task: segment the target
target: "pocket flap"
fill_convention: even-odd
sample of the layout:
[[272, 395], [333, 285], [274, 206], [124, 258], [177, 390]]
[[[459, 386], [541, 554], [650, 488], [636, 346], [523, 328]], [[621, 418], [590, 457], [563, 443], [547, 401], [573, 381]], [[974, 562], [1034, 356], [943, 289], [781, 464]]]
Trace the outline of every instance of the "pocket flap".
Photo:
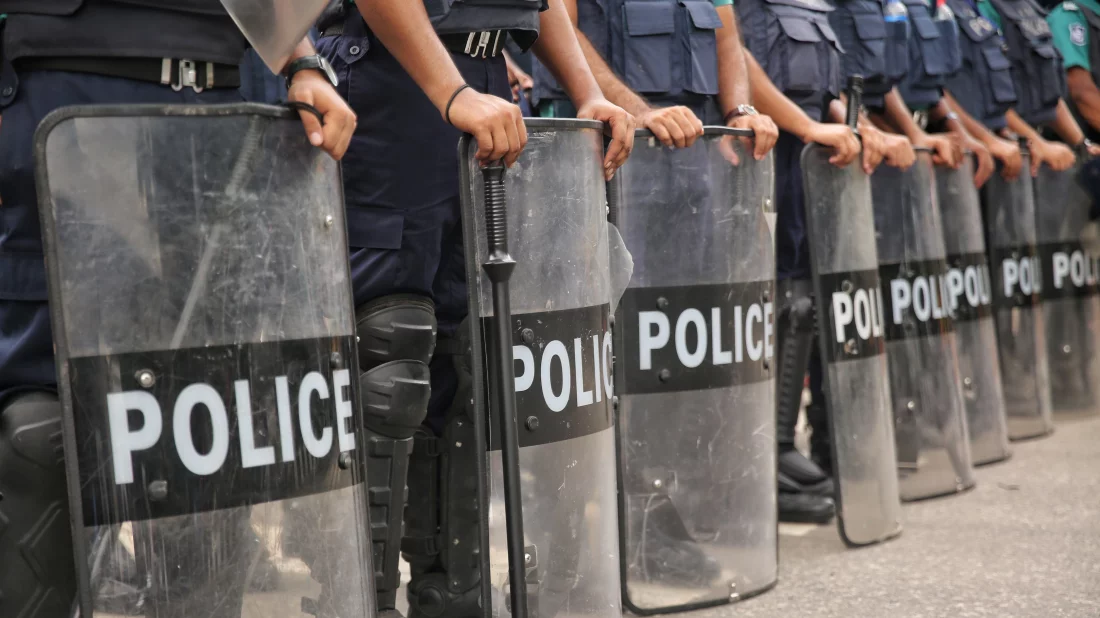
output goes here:
[[968, 38], [977, 43], [983, 41], [996, 33], [996, 27], [984, 17], [977, 17], [970, 19], [964, 19], [960, 20], [960, 29]]
[[1043, 44], [1037, 46], [1033, 48], [1036, 53], [1043, 58], [1052, 59], [1056, 58], [1057, 56], [1055, 49], [1051, 45]]
[[369, 207], [349, 206], [345, 209], [347, 214], [348, 244], [350, 248], [390, 249], [395, 250], [401, 248], [403, 231], [404, 214], [397, 211], [381, 208]]
[[693, 24], [697, 29], [706, 29], [710, 30], [717, 29], [722, 27], [721, 19], [711, 0], [681, 0], [681, 4], [688, 10]]
[[998, 47], [985, 47], [981, 51], [990, 70], [1006, 70], [1011, 68], [1011, 63], [1005, 54]]
[[624, 10], [627, 32], [633, 36], [642, 36], [675, 33], [675, 9], [673, 5], [661, 2], [638, 2], [625, 2]]
[[886, 36], [886, 27], [884, 19], [880, 16], [872, 14], [852, 14], [853, 19], [858, 36], [863, 40], [876, 39], [884, 39]]
[[790, 38], [796, 41], [808, 43], [816, 43], [822, 41], [822, 39], [818, 29], [813, 22], [805, 18], [779, 15], [777, 17], [780, 25], [786, 35]]
[[939, 30], [936, 26], [932, 19], [926, 16], [913, 17], [911, 21], [914, 26], [915, 31], [917, 32], [921, 39], [928, 40], [939, 38], [940, 34]]

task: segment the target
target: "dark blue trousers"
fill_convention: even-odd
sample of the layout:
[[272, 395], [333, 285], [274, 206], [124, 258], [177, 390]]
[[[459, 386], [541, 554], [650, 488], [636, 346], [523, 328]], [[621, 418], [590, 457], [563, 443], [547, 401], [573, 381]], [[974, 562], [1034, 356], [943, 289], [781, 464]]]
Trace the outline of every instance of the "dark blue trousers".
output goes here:
[[0, 110], [0, 270], [0, 402], [16, 392], [24, 390], [52, 390], [57, 387], [47, 297], [47, 286], [34, 175], [33, 138], [36, 127], [48, 113], [63, 106], [85, 104], [157, 103], [218, 103], [239, 102], [243, 99], [237, 89], [208, 90], [198, 94], [187, 88], [178, 92], [164, 85], [94, 75], [62, 72], [29, 72], [16, 75], [8, 68], [0, 78], [0, 91], [9, 87], [18, 89], [10, 103]]
[[[347, 22], [342, 35], [323, 37], [317, 43], [319, 52], [330, 61], [340, 80], [339, 90], [358, 115], [358, 127], [343, 162], [353, 286], [356, 305], [393, 293], [415, 293], [433, 299], [441, 337], [452, 336], [467, 314], [467, 289], [459, 196], [458, 130], [446, 123], [440, 113], [390, 53], [357, 16]], [[511, 101], [504, 56], [478, 60], [467, 55], [451, 54], [470, 87]], [[431, 364], [432, 392], [428, 419], [436, 427], [453, 398], [457, 384], [451, 358], [437, 354]]]

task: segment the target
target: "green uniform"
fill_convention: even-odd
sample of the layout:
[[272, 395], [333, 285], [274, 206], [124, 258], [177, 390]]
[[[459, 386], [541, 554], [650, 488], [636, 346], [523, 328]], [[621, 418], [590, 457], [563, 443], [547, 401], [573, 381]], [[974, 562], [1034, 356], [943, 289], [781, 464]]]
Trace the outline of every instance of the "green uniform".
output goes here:
[[1047, 20], [1053, 35], [1053, 42], [1063, 57], [1065, 69], [1079, 67], [1091, 72], [1091, 65], [1089, 55], [1090, 34], [1089, 27], [1081, 6], [1100, 14], [1100, 3], [1095, 0], [1074, 0], [1063, 2], [1050, 11]]
[[990, 0], [979, 0], [977, 3], [977, 8], [979, 13], [988, 20], [992, 22], [999, 30], [1002, 29], [1001, 17], [999, 13], [993, 5]]

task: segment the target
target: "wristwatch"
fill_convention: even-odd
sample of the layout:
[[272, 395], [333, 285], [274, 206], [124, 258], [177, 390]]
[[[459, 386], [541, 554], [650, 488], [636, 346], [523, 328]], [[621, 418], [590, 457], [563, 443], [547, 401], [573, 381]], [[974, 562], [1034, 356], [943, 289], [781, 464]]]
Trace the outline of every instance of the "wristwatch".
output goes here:
[[751, 105], [745, 104], [739, 104], [724, 117], [724, 123], [728, 124], [731, 120], [744, 116], [753, 116], [758, 115], [758, 111]]
[[333, 87], [338, 86], [338, 80], [335, 72], [328, 61], [323, 57], [319, 55], [312, 55], [310, 56], [304, 56], [290, 62], [284, 70], [287, 88], [289, 89], [294, 75], [303, 70], [316, 70], [323, 74]]

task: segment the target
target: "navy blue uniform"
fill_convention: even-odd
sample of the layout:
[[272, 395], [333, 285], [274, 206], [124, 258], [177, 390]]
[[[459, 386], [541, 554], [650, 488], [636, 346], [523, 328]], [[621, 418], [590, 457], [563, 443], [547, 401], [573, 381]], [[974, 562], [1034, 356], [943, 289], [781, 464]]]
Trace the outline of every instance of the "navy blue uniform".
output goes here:
[[67, 105], [137, 103], [225, 103], [243, 101], [238, 89], [217, 89], [196, 93], [188, 87], [176, 93], [169, 86], [88, 74], [42, 71], [22, 73], [16, 76], [9, 66], [0, 80], [0, 92], [11, 90], [10, 101], [0, 111], [0, 287], [0, 401], [20, 390], [36, 389], [56, 390], [56, 379], [47, 297], [47, 286], [34, 174], [33, 135], [40, 121], [51, 111]]
[[[357, 306], [382, 296], [409, 292], [433, 299], [441, 338], [453, 336], [467, 313], [467, 288], [460, 216], [457, 143], [461, 132], [447, 124], [425, 94], [361, 19], [348, 19], [340, 36], [323, 36], [317, 43], [319, 53], [328, 58], [339, 78], [338, 90], [358, 115], [358, 126], [343, 162], [354, 298]], [[503, 56], [485, 59], [452, 53], [453, 60], [471, 88], [512, 100]], [[451, 358], [438, 354], [431, 364], [432, 390], [429, 416], [437, 420], [454, 396], [455, 380]]]

